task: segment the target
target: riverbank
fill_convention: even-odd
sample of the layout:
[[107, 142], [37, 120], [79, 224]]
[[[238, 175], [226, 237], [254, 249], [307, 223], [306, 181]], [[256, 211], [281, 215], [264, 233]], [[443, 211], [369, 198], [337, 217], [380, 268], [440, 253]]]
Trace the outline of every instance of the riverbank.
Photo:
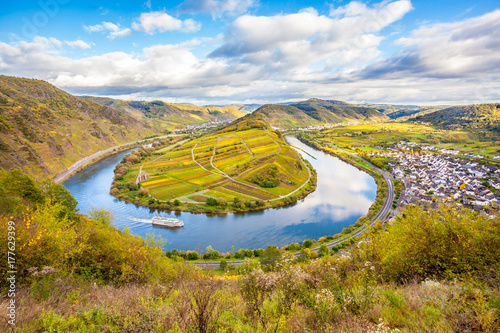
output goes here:
[[161, 136], [149, 138], [127, 143], [102, 150], [89, 156], [87, 156], [79, 160], [72, 165], [64, 172], [55, 176], [52, 180], [57, 183], [61, 183], [86, 167], [99, 161], [109, 156], [126, 150], [135, 148], [161, 138], [168, 137], [166, 136]]

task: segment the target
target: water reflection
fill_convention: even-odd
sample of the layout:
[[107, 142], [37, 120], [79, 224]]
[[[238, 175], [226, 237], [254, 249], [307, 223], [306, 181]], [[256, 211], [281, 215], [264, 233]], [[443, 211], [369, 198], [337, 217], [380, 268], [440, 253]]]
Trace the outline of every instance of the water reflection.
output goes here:
[[[199, 248], [203, 250], [209, 245], [222, 252], [231, 250], [233, 244], [236, 249], [266, 247], [269, 243], [281, 246], [309, 238], [316, 239], [322, 236], [334, 234], [354, 223], [361, 216], [366, 214], [376, 195], [376, 183], [369, 175], [333, 157], [308, 147], [293, 137], [286, 137], [290, 143], [303, 149], [318, 159], [313, 159], [299, 151], [305, 158], [309, 160], [318, 173], [318, 185], [315, 192], [293, 206], [248, 214], [233, 214], [210, 216], [201, 214], [156, 212], [148, 208], [138, 206], [118, 200], [108, 194], [113, 174], [113, 168], [121, 159], [125, 152], [106, 158], [68, 179], [64, 184], [79, 202], [78, 207], [82, 213], [86, 213], [94, 207], [109, 209], [114, 217], [114, 225], [119, 228], [129, 228], [133, 233], [143, 236], [149, 233], [154, 233], [167, 239], [167, 249], [175, 248], [185, 250]], [[163, 216], [177, 216], [184, 221], [184, 228], [175, 230], [153, 227], [149, 221], [154, 213]]]

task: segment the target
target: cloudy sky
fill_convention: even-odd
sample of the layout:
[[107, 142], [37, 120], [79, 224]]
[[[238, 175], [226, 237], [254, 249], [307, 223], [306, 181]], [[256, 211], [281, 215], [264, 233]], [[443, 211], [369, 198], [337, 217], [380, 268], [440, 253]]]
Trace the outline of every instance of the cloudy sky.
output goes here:
[[500, 5], [497, 1], [431, 0], [341, 1], [188, 0], [183, 1], [165, 0], [128, 1], [25, 0], [2, 3], [0, 14], [0, 74], [43, 79], [73, 94], [88, 94], [138, 100], [160, 99], [170, 102], [188, 102], [199, 104], [255, 103], [294, 101], [314, 97], [360, 103], [439, 104], [464, 104], [500, 101]]

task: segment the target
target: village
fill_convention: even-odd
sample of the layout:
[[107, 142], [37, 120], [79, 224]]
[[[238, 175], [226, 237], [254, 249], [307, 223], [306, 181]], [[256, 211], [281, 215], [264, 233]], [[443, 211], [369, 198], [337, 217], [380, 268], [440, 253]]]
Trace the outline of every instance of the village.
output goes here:
[[[439, 197], [443, 200], [452, 200], [458, 203], [480, 211], [486, 208], [500, 208], [500, 169], [474, 160], [463, 159], [458, 156], [464, 154], [455, 150], [445, 149], [437, 149], [431, 146], [422, 146], [409, 142], [401, 142], [387, 151], [367, 153], [368, 157], [377, 158], [384, 157], [393, 160], [387, 163], [392, 169], [392, 175], [403, 183], [404, 189], [400, 197], [400, 204], [424, 204], [433, 205]], [[470, 154], [463, 155], [473, 158], [481, 158], [480, 155], [469, 156]]]

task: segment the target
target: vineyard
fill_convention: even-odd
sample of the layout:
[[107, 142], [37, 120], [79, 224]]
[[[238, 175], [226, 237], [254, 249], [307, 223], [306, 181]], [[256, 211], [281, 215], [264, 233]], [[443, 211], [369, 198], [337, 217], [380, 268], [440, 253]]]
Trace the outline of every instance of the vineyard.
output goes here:
[[204, 204], [214, 199], [222, 199], [227, 203], [250, 202], [264, 206], [263, 202], [278, 201], [288, 196], [307, 183], [310, 178], [310, 171], [296, 151], [287, 144], [281, 136], [272, 131], [254, 128], [240, 131], [207, 135], [180, 145], [168, 151], [159, 150], [133, 164], [124, 178], [124, 183], [134, 180], [141, 170], [148, 174], [148, 179], [140, 183], [143, 189], [147, 189], [152, 201], [169, 202], [176, 199], [185, 204]]

